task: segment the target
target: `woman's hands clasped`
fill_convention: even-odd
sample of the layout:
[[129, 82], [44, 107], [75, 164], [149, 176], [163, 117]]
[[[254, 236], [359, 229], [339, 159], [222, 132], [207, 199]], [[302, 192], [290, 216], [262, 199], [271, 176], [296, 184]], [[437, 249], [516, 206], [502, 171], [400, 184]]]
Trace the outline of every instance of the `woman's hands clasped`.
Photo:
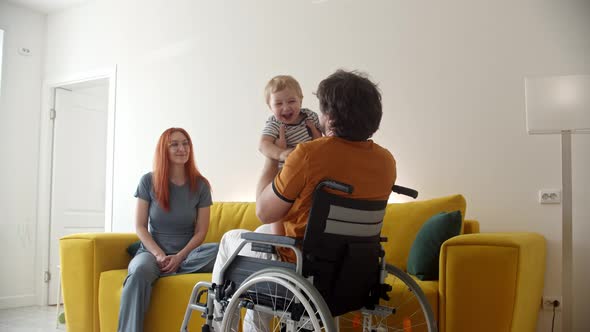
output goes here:
[[176, 272], [179, 268], [184, 258], [177, 254], [174, 255], [169, 255], [162, 257], [156, 257], [158, 264], [159, 267], [162, 274], [167, 274]]

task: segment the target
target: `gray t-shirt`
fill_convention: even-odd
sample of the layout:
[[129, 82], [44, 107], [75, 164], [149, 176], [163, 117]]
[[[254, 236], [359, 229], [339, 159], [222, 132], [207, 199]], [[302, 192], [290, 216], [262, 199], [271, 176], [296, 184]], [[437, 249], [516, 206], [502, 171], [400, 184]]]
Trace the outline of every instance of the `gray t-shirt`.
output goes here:
[[153, 238], [160, 248], [167, 254], [175, 254], [182, 250], [194, 235], [194, 230], [199, 208], [206, 207], [212, 205], [211, 192], [208, 186], [203, 180], [199, 179], [196, 192], [191, 192], [189, 183], [179, 186], [169, 182], [169, 196], [170, 210], [166, 211], [160, 207], [153, 190], [152, 179], [152, 171], [142, 176], [134, 196], [149, 202], [149, 230]]

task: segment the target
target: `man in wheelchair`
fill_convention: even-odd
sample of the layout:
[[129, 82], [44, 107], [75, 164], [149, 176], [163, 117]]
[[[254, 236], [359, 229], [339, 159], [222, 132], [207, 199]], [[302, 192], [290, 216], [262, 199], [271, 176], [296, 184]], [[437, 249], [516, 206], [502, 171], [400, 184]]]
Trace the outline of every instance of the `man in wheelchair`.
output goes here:
[[[376, 85], [361, 73], [339, 70], [320, 82], [317, 91], [320, 109], [320, 122], [325, 137], [299, 144], [285, 161], [280, 171], [276, 160], [267, 159], [257, 188], [256, 213], [264, 225], [255, 232], [232, 230], [223, 235], [213, 271], [212, 285], [209, 289], [207, 308], [203, 305], [193, 304], [193, 309], [203, 311], [208, 318], [203, 330], [208, 331], [211, 325], [218, 331], [237, 330], [241, 324], [244, 331], [336, 331], [333, 317], [365, 307], [374, 309], [380, 298], [387, 298], [383, 272], [385, 268], [381, 246], [380, 230], [388, 199], [396, 178], [396, 161], [389, 151], [370, 140], [379, 127], [382, 116], [381, 94]], [[349, 320], [352, 326], [366, 325], [357, 317]], [[387, 331], [378, 327], [382, 325], [369, 323], [369, 331]], [[182, 331], [190, 317], [190, 304]], [[195, 292], [197, 285], [190, 302], [197, 303]]]

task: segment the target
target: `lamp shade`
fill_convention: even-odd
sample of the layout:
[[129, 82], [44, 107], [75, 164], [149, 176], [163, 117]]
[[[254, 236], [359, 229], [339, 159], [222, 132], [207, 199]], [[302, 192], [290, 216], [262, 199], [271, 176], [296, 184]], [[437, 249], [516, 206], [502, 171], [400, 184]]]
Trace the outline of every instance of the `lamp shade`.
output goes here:
[[564, 76], [538, 76], [525, 78], [525, 93], [526, 111], [527, 133], [532, 134], [544, 134], [559, 133], [563, 131], [582, 132], [590, 132], [590, 75], [566, 75]]

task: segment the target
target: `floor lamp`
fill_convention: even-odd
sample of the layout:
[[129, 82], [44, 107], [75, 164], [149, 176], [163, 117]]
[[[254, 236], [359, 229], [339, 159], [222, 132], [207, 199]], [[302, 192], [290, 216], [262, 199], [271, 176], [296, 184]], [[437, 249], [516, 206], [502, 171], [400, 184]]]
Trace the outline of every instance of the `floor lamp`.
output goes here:
[[561, 134], [562, 168], [562, 297], [563, 301], [562, 312], [562, 331], [573, 331], [573, 260], [572, 179], [572, 159], [571, 134], [590, 133], [590, 75], [567, 75], [565, 76], [537, 76], [525, 77], [525, 90], [527, 133], [532, 134]]

